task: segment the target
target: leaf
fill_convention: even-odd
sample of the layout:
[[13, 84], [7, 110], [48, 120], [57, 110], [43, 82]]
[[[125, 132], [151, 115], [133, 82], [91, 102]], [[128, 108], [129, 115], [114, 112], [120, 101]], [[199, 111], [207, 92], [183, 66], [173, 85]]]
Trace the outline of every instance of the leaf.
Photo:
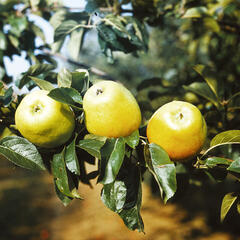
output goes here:
[[66, 68], [62, 68], [59, 72], [57, 76], [57, 80], [58, 86], [59, 88], [63, 87], [64, 88], [70, 88], [71, 86], [72, 80], [72, 76], [70, 72], [70, 70], [69, 72]]
[[73, 141], [66, 147], [66, 151], [65, 156], [66, 165], [69, 171], [77, 175], [80, 175], [80, 169], [78, 160], [75, 147], [76, 147], [76, 142], [75, 144], [76, 138], [76, 136]]
[[69, 197], [65, 195], [61, 192], [60, 191], [57, 186], [56, 181], [56, 179], [54, 179], [54, 183], [55, 189], [56, 194], [63, 204], [65, 206], [69, 205], [69, 204], [72, 200], [74, 198]]
[[141, 179], [140, 169], [134, 164], [129, 161], [125, 161], [123, 164], [115, 181], [109, 184], [104, 185], [101, 194], [101, 198], [104, 204], [113, 211], [119, 214], [119, 215], [123, 220], [125, 224], [129, 229], [133, 230], [138, 229], [141, 233], [144, 229], [144, 227], [140, 212], [142, 198]]
[[200, 65], [196, 65], [193, 67], [195, 71], [199, 73], [204, 79], [210, 88], [217, 98], [218, 98], [218, 86], [216, 78], [214, 77], [214, 73], [210, 72], [212, 71], [205, 66], [203, 65], [198, 64]]
[[85, 140], [80, 140], [77, 146], [78, 147], [86, 151], [91, 155], [99, 159], [101, 158], [100, 150], [103, 145], [104, 145], [104, 141], [102, 141], [94, 139], [83, 139]]
[[125, 142], [132, 148], [135, 149], [135, 148], [139, 143], [139, 131], [137, 130], [135, 131], [134, 131], [131, 135], [124, 138]]
[[12, 101], [13, 90], [12, 87], [10, 87], [5, 91], [4, 96], [0, 96], [0, 103], [2, 103], [5, 107], [9, 106]]
[[2, 155], [12, 162], [18, 166], [32, 170], [45, 170], [45, 167], [42, 158], [37, 149], [34, 145], [24, 138], [16, 136], [10, 136], [3, 138], [0, 142], [0, 155]]
[[68, 172], [66, 168], [65, 161], [65, 149], [62, 149], [64, 150], [60, 153], [56, 154], [53, 156], [53, 160], [51, 162], [51, 168], [53, 176], [55, 180], [56, 185], [60, 192], [69, 197], [76, 198], [81, 198], [77, 191], [75, 186], [74, 185], [73, 180]]
[[174, 164], [169, 158], [168, 154], [159, 146], [153, 143], [151, 143], [148, 150], [150, 154], [150, 158], [148, 157], [146, 158], [147, 166], [148, 168], [155, 178], [159, 186], [162, 197], [165, 203], [175, 194], [177, 188], [176, 175], [176, 169]]
[[228, 171], [237, 172], [235, 173], [240, 173], [240, 160], [238, 159], [237, 159], [231, 163], [231, 164], [227, 169]]
[[78, 24], [79, 25], [77, 21], [73, 20], [67, 20], [63, 22], [55, 29], [54, 36], [54, 42], [61, 40], [61, 39], [66, 37], [69, 34], [76, 29], [77, 29]]
[[183, 87], [185, 90], [190, 91], [201, 96], [210, 101], [218, 108], [219, 108], [219, 105], [218, 100], [216, 96], [212, 91], [210, 87], [205, 83], [195, 82], [187, 86], [183, 86]]
[[225, 131], [218, 134], [211, 140], [210, 145], [212, 147], [218, 145], [224, 144], [228, 144], [235, 143], [240, 144], [240, 130], [227, 130], [229, 131]]
[[50, 91], [54, 89], [54, 86], [49, 82], [45, 80], [34, 77], [31, 77], [30, 75], [30, 79], [34, 81], [42, 90]]
[[89, 87], [89, 72], [85, 69], [78, 69], [74, 72], [72, 72], [72, 87], [76, 89], [77, 90], [82, 93], [86, 91]]
[[233, 161], [225, 158], [217, 157], [210, 157], [206, 159], [204, 163], [204, 165], [205, 165], [210, 168], [213, 168], [217, 166], [218, 165], [225, 165], [229, 166], [232, 162]]
[[222, 201], [221, 210], [221, 221], [222, 223], [225, 218], [227, 214], [236, 200], [237, 199], [237, 195], [234, 193], [229, 193], [225, 195]]
[[207, 11], [207, 8], [202, 6], [201, 7], [197, 7], [191, 8], [186, 11], [182, 17], [183, 18], [200, 18], [206, 15]]
[[72, 88], [66, 88], [62, 87], [60, 88], [56, 88], [52, 90], [48, 93], [48, 97], [49, 96], [55, 100], [61, 102], [65, 104], [68, 104], [74, 107], [76, 103], [82, 104], [82, 98], [79, 92], [76, 90]]
[[[114, 144], [114, 146], [110, 156], [104, 155], [103, 153], [105, 150], [106, 145], [108, 145], [108, 139], [105, 143], [101, 149], [101, 156], [102, 156], [101, 160], [107, 162], [104, 175], [102, 180], [101, 181], [102, 184], [107, 184], [111, 183], [115, 180], [118, 173], [120, 169], [124, 159], [125, 151], [125, 143], [123, 138], [117, 138]], [[107, 159], [103, 159], [103, 155], [105, 158]]]
[[7, 46], [7, 40], [3, 32], [1, 30], [0, 33], [0, 50], [6, 50]]

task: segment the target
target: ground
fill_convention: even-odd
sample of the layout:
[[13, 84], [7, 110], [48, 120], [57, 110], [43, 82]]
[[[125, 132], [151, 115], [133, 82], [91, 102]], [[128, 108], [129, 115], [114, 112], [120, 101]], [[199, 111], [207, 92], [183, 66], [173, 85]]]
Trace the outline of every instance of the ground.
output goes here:
[[[74, 200], [68, 207], [64, 207], [58, 199], [55, 194], [51, 175], [46, 172], [33, 172], [19, 168], [5, 161], [0, 161], [0, 223], [1, 229], [0, 236], [0, 240], [113, 240], [200, 240], [234, 240], [240, 239], [240, 226], [235, 219], [239, 221], [240, 217], [233, 216], [228, 218], [224, 224], [219, 223], [219, 212], [220, 198], [216, 202], [211, 196], [216, 193], [210, 188], [196, 191], [191, 191], [184, 196], [180, 196], [180, 200], [171, 202], [164, 205], [158, 196], [153, 195], [148, 184], [143, 183], [143, 202], [141, 212], [145, 227], [145, 234], [128, 230], [124, 225], [121, 219], [104, 206], [100, 199], [101, 184], [96, 185], [93, 181], [93, 188], [81, 184], [79, 190], [85, 200]], [[203, 196], [205, 194], [208, 201], [206, 201]], [[220, 188], [217, 184], [213, 186]]]

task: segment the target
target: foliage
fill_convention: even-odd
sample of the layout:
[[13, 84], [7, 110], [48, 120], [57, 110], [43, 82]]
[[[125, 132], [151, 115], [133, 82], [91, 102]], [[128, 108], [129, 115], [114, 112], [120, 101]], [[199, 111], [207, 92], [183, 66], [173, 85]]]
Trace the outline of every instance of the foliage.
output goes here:
[[[77, 124], [74, 135], [64, 146], [49, 150], [38, 148], [21, 137], [14, 125], [14, 114], [17, 106], [23, 97], [14, 93], [12, 87], [5, 85], [12, 81], [6, 72], [4, 62], [0, 60], [0, 128], [1, 132], [0, 154], [17, 165], [33, 170], [46, 169], [52, 174], [57, 196], [66, 206], [75, 198], [81, 198], [78, 190], [79, 182], [91, 185], [91, 180], [96, 178], [98, 183], [103, 185], [101, 199], [105, 205], [120, 216], [129, 229], [144, 231], [143, 221], [140, 214], [142, 193], [141, 183], [145, 172], [149, 171], [157, 182], [163, 201], [166, 202], [173, 197], [177, 189], [177, 172], [184, 164], [176, 164], [171, 161], [165, 151], [159, 146], [147, 142], [145, 132], [147, 121], [154, 110], [165, 103], [174, 99], [181, 99], [194, 102], [204, 114], [208, 127], [208, 141], [202, 152], [192, 160], [193, 169], [204, 173], [215, 181], [240, 181], [239, 148], [240, 140], [238, 127], [239, 119], [239, 95], [240, 55], [239, 50], [240, 2], [231, 0], [208, 1], [186, 0], [179, 1], [171, 0], [163, 2], [159, 0], [145, 1], [138, 0], [104, 1], [88, 0], [85, 8], [78, 12], [63, 7], [54, 1], [11, 1], [0, 1], [0, 59], [4, 56], [11, 58], [14, 54], [21, 55], [22, 50], [26, 52], [26, 57], [31, 63], [29, 70], [23, 74], [17, 84], [19, 88], [26, 86], [30, 90], [36, 86], [49, 91], [49, 96], [56, 100], [70, 105], [74, 110]], [[82, 97], [94, 80], [93, 74], [103, 77], [102, 72], [95, 68], [78, 62], [80, 56], [88, 53], [84, 47], [92, 33], [96, 34], [99, 49], [113, 65], [106, 68], [116, 76], [128, 76], [131, 80], [125, 82], [136, 89], [136, 95], [142, 111], [144, 121], [140, 129], [128, 137], [114, 139], [95, 136], [86, 132], [82, 107]], [[51, 23], [54, 29], [54, 43], [50, 46], [45, 44], [43, 31], [29, 20], [29, 14], [36, 14]], [[71, 71], [64, 68], [57, 72], [56, 63], [53, 58], [63, 47], [67, 40], [69, 58], [68, 62], [82, 68]], [[221, 214], [222, 222], [233, 205], [239, 212], [240, 192], [227, 193], [222, 201]], [[96, 171], [86, 172], [86, 164], [97, 165]], [[44, 43], [40, 46], [36, 46], [35, 38], [40, 36]], [[133, 56], [129, 60], [118, 52]], [[193, 93], [191, 99], [186, 98], [186, 93]], [[36, 54], [35, 49], [40, 50], [41, 54]], [[100, 64], [94, 60], [90, 63]], [[126, 75], [126, 69], [130, 72]]]

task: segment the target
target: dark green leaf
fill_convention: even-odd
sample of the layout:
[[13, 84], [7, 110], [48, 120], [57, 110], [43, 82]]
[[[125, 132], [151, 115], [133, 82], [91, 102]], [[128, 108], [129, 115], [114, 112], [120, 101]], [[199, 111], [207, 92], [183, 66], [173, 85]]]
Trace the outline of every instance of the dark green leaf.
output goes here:
[[69, 34], [76, 29], [77, 29], [78, 24], [79, 25], [77, 21], [73, 20], [68, 20], [63, 22], [55, 29], [54, 38], [54, 42], [61, 40], [63, 38], [64, 38]]
[[132, 148], [135, 149], [135, 148], [139, 143], [139, 131], [137, 130], [135, 131], [134, 131], [131, 135], [124, 138], [125, 142]]
[[53, 160], [51, 161], [51, 165], [52, 173], [56, 183], [56, 185], [60, 192], [69, 197], [76, 198], [81, 198], [75, 186], [72, 178], [66, 167], [65, 162], [65, 148], [62, 152], [53, 156]]
[[61, 102], [65, 104], [68, 104], [74, 107], [76, 103], [82, 104], [82, 98], [79, 92], [76, 90], [72, 88], [66, 88], [60, 87], [62, 88], [56, 88], [50, 91], [48, 95], [49, 96], [57, 101]]
[[58, 74], [57, 79], [58, 87], [61, 88], [61, 87], [65, 88], [69, 88], [71, 87], [72, 79], [72, 75], [69, 70], [68, 70], [65, 68], [64, 68], [60, 70]]
[[12, 87], [10, 87], [5, 91], [4, 96], [0, 96], [0, 103], [1, 103], [5, 106], [7, 107], [12, 101], [13, 90]]
[[10, 32], [18, 37], [20, 37], [21, 33], [27, 28], [28, 23], [27, 18], [26, 16], [18, 17], [11, 15], [10, 15], [8, 19], [10, 26], [11, 24], [10, 28]]
[[237, 195], [233, 193], [229, 193], [225, 195], [222, 201], [221, 210], [221, 220], [222, 222], [225, 218], [227, 214], [236, 200], [237, 199]]
[[54, 179], [54, 183], [56, 194], [63, 204], [65, 206], [69, 205], [70, 201], [71, 202], [73, 198], [69, 197], [65, 195], [61, 192], [60, 191], [57, 186], [56, 181], [56, 179]]
[[177, 188], [176, 175], [176, 169], [174, 164], [169, 158], [168, 154], [159, 146], [153, 143], [151, 143], [150, 145], [149, 143], [149, 148], [150, 158], [147, 157], [146, 160], [148, 168], [155, 178], [159, 186], [162, 197], [165, 203], [175, 194]]
[[80, 140], [77, 146], [78, 147], [86, 151], [91, 155], [99, 159], [101, 158], [100, 150], [103, 145], [104, 145], [104, 141], [102, 141], [94, 139], [83, 139], [85, 140]]
[[75, 138], [66, 148], [65, 159], [68, 170], [77, 175], [80, 175], [80, 169], [75, 147], [76, 147], [75, 140], [76, 142], [76, 136]]
[[21, 167], [26, 168], [32, 170], [45, 170], [45, 166], [44, 166], [42, 158], [37, 149], [34, 145], [24, 138], [23, 138], [16, 136], [10, 136], [3, 138], [0, 142], [0, 154], [7, 158], [8, 160]]
[[42, 79], [37, 78], [35, 77], [31, 77], [30, 75], [31, 80], [32, 80], [43, 90], [50, 91], [54, 89], [54, 86], [49, 82]]
[[83, 69], [78, 69], [74, 72], [72, 72], [72, 87], [76, 89], [77, 90], [82, 93], [86, 91], [89, 87], [89, 72], [87, 70]]
[[185, 90], [190, 91], [201, 96], [210, 101], [218, 108], [219, 106], [218, 100], [216, 96], [212, 91], [210, 87], [209, 87], [207, 83], [194, 82], [188, 86], [183, 86]]
[[224, 165], [228, 166], [233, 162], [230, 160], [225, 158], [215, 157], [210, 157], [206, 159], [204, 165], [205, 165], [210, 168], [213, 168], [217, 166], [218, 165]]
[[[102, 184], [109, 184], [113, 182], [115, 180], [118, 173], [122, 165], [124, 159], [125, 151], [125, 143], [123, 138], [117, 138], [114, 144], [114, 146], [110, 156], [106, 156], [106, 155], [102, 153], [106, 150], [105, 149], [106, 146], [104, 145], [101, 150], [101, 156], [105, 155], [105, 157], [108, 159], [104, 160], [103, 159], [102, 157], [101, 160], [105, 161], [107, 162], [103, 179], [101, 181]], [[109, 145], [108, 144], [108, 139], [105, 144]]]

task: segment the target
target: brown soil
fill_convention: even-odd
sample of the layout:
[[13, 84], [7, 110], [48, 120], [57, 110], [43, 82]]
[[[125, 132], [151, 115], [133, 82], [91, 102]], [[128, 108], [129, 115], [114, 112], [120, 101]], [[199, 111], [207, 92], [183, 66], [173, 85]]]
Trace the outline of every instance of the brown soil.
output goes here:
[[[218, 215], [214, 213], [209, 215], [211, 208], [215, 210], [215, 203], [205, 209], [200, 203], [193, 203], [199, 196], [195, 193], [186, 197], [181, 198], [180, 202], [169, 203], [165, 205], [161, 202], [160, 198], [153, 196], [148, 185], [143, 184], [143, 201], [141, 213], [145, 226], [145, 234], [128, 230], [119, 217], [104, 206], [100, 199], [101, 184], [96, 185], [93, 181], [93, 190], [86, 185], [81, 184], [79, 191], [85, 200], [74, 200], [68, 207], [64, 207], [58, 199], [55, 194], [51, 176], [45, 172], [40, 173], [33, 172], [16, 167], [4, 161], [0, 162], [0, 225], [1, 229], [0, 236], [0, 240], [111, 240], [186, 240], [190, 239], [215, 240], [235, 240], [240, 239], [240, 225], [236, 224], [231, 228], [234, 224], [219, 224]], [[235, 218], [228, 219], [232, 223]], [[214, 215], [214, 220], [211, 220], [211, 215]]]

